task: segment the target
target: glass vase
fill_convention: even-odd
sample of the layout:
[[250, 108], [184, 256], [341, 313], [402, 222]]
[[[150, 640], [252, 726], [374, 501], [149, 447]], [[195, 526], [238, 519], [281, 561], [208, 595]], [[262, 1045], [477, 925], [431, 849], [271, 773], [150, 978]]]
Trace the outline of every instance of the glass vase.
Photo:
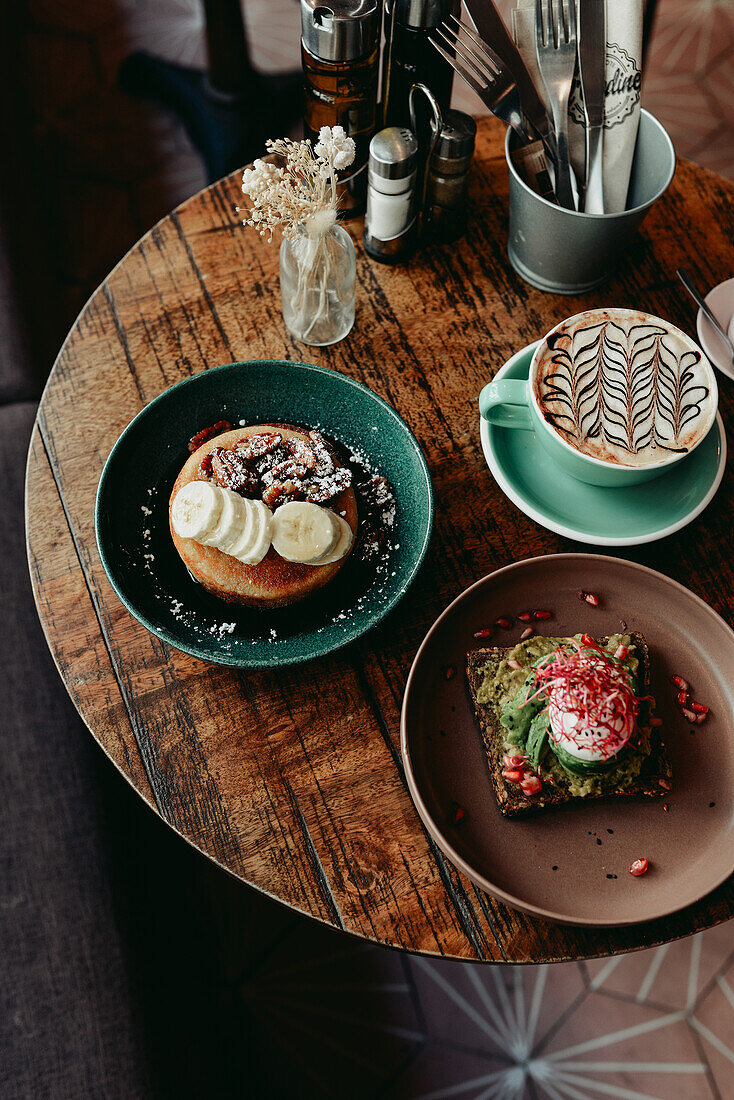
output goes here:
[[353, 326], [355, 314], [356, 265], [355, 248], [351, 237], [340, 224], [331, 224], [322, 232], [322, 226], [299, 225], [295, 239], [284, 238], [280, 248], [280, 280], [283, 316], [287, 328], [296, 340], [314, 346], [330, 345], [344, 338]]

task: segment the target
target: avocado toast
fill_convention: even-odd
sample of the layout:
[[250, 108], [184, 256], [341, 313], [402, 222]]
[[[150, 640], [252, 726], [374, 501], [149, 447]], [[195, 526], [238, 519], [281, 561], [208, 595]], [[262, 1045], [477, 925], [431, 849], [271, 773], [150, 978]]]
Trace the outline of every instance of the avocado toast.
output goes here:
[[[663, 797], [670, 788], [671, 770], [649, 693], [649, 651], [643, 635], [637, 633], [595, 639], [579, 634], [575, 639], [534, 636], [511, 648], [480, 648], [467, 655], [467, 680], [487, 755], [498, 806], [503, 815], [513, 816], [592, 798]], [[585, 713], [609, 715], [611, 699], [616, 725], [606, 726], [599, 757], [584, 747], [592, 744], [587, 730], [579, 752], [575, 725], [569, 735], [557, 700], [570, 697], [558, 693], [564, 674], [572, 689], [570, 699], [577, 701], [572, 672], [580, 668], [601, 695], [603, 684], [606, 695], [597, 708], [586, 706]], [[599, 736], [598, 723], [591, 722], [591, 735]]]

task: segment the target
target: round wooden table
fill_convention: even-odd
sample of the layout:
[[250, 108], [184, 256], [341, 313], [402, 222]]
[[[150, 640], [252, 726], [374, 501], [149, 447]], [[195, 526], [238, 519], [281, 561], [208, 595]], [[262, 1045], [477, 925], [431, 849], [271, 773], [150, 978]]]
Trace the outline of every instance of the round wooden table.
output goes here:
[[[592, 295], [570, 299], [540, 293], [522, 282], [507, 262], [507, 176], [499, 124], [481, 120], [472, 183], [473, 214], [467, 238], [453, 245], [426, 249], [403, 267], [375, 265], [358, 247], [358, 314], [351, 336], [330, 349], [313, 349], [292, 342], [281, 320], [277, 248], [239, 225], [240, 174], [231, 175], [188, 201], [141, 239], [91, 298], [63, 345], [41, 403], [30, 451], [27, 478], [27, 529], [30, 564], [38, 610], [65, 686], [94, 737], [144, 800], [181, 836], [236, 877], [303, 913], [380, 944], [467, 960], [539, 962], [609, 954], [667, 941], [734, 916], [734, 884], [731, 880], [698, 904], [656, 923], [616, 930], [584, 930], [532, 920], [483, 894], [447, 862], [423, 829], [406, 790], [398, 743], [401, 701], [408, 669], [422, 637], [441, 610], [469, 583], [512, 560], [576, 547], [536, 526], [502, 495], [487, 470], [479, 443], [477, 394], [510, 355], [566, 316], [598, 304], [644, 308], [695, 332], [694, 310], [674, 275], [676, 266], [690, 265], [708, 286], [730, 276], [734, 233], [734, 186], [690, 163], [680, 162], [673, 186], [650, 214], [626, 262], [610, 282]], [[398, 408], [424, 447], [435, 483], [437, 516], [432, 546], [422, 572], [396, 612], [365, 638], [328, 658], [298, 667], [244, 674], [204, 664], [160, 643], [124, 610], [104, 577], [93, 534], [93, 502], [102, 465], [120, 432], [145, 403], [180, 379], [224, 362], [263, 358], [313, 361], [360, 379]], [[731, 464], [712, 506], [691, 526], [662, 542], [622, 554], [664, 571], [695, 590], [731, 622], [734, 597], [734, 482]], [[724, 378], [720, 403], [725, 420], [734, 424], [734, 389]]]

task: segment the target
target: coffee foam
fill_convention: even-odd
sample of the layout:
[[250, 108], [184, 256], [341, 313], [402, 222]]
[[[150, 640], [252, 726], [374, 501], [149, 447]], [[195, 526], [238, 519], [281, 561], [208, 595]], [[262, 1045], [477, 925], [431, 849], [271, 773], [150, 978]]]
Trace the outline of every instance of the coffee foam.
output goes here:
[[538, 358], [533, 381], [535, 399], [545, 419], [564, 440], [580, 452], [600, 460], [631, 467], [650, 465], [692, 450], [709, 431], [716, 412], [716, 391], [712, 390], [710, 373], [701, 352], [682, 333], [662, 320], [634, 310], [593, 310], [566, 321], [546, 339]]

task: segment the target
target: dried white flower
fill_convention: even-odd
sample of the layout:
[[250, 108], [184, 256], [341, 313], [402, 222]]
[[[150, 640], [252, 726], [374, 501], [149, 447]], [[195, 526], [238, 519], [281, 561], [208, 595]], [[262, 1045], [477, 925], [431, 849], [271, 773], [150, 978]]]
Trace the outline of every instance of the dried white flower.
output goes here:
[[355, 154], [355, 143], [353, 139], [347, 136], [343, 128], [339, 125], [332, 127], [325, 126], [320, 129], [318, 142], [315, 147], [315, 151], [318, 157], [329, 163], [336, 170], [341, 170], [349, 166], [353, 162]]
[[244, 170], [242, 178], [242, 192], [250, 197], [253, 205], [242, 225], [254, 227], [262, 236], [268, 234], [271, 241], [274, 229], [280, 227], [285, 237], [295, 240], [300, 225], [306, 225], [309, 236], [322, 236], [334, 225], [337, 207], [336, 172], [349, 166], [354, 160], [356, 145], [341, 126], [321, 127], [318, 142], [313, 150], [309, 140], [297, 142], [288, 139], [270, 140], [266, 142], [268, 153], [278, 158], [280, 163], [258, 159], [252, 167]]

